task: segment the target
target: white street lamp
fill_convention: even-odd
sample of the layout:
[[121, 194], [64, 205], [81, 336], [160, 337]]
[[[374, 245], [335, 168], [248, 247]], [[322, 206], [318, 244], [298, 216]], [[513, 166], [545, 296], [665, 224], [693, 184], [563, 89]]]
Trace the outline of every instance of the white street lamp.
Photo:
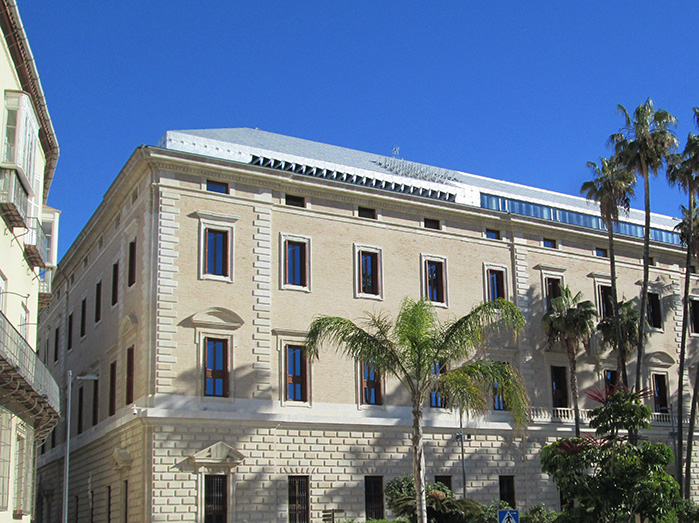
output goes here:
[[64, 469], [63, 492], [62, 523], [67, 523], [68, 519], [68, 494], [69, 474], [70, 452], [71, 417], [72, 385], [74, 381], [94, 381], [98, 380], [98, 376], [94, 375], [85, 375], [73, 377], [72, 372], [70, 369], [68, 373], [66, 397], [67, 397], [66, 419], [66, 435], [65, 446]]

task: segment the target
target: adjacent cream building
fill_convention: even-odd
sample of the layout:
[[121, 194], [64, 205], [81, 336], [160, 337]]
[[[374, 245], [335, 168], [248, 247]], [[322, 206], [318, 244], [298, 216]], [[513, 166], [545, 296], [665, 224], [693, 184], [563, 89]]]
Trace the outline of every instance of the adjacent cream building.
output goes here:
[[[311, 319], [320, 313], [360, 318], [366, 310], [395, 314], [404, 296], [429, 296], [444, 320], [466, 314], [475, 304], [501, 296], [515, 301], [530, 322], [519, 340], [496, 339], [485, 348], [489, 357], [514, 364], [525, 377], [532, 403], [532, 421], [525, 435], [516, 434], [499, 398], [494, 394], [492, 413], [462, 422], [433, 395], [425, 406], [427, 478], [450, 483], [454, 491], [482, 502], [504, 497], [523, 509], [539, 501], [557, 509], [560, 497], [552, 481], [541, 472], [538, 452], [545, 443], [573, 433], [566, 355], [561, 347], [548, 348], [540, 323], [550, 297], [562, 284], [582, 293], [606, 313], [610, 281], [606, 236], [596, 206], [581, 198], [251, 129], [168, 131], [158, 146], [138, 147], [104, 196], [104, 200], [61, 262], [54, 278], [55, 292], [40, 327], [42, 356], [59, 382], [70, 368], [75, 375], [98, 375], [98, 380], [73, 384], [71, 463], [68, 516], [71, 521], [212, 521], [318, 521], [323, 510], [340, 509], [349, 518], [377, 517], [386, 513], [381, 487], [397, 475], [411, 471], [409, 401], [395, 380], [382, 377], [327, 348], [318, 361], [306, 362], [302, 346]], [[651, 438], [671, 444], [671, 406], [675, 403], [684, 256], [671, 217], [653, 216], [650, 321], [643, 384], [656, 390]], [[65, 433], [59, 427], [41, 450], [37, 501], [38, 521], [59, 520]], [[642, 271], [642, 214], [634, 210], [621, 225], [617, 243], [620, 294], [637, 297]], [[617, 364], [611, 352], [595, 343], [579, 359], [581, 389], [604, 386]], [[464, 441], [465, 485], [462, 475], [461, 437]], [[699, 297], [699, 279], [691, 285]], [[592, 407], [584, 396], [580, 406]]]
[[43, 440], [56, 424], [60, 415], [60, 399], [58, 385], [36, 353], [37, 327], [40, 304], [49, 303], [51, 272], [56, 263], [56, 245], [59, 212], [45, 205], [58, 156], [58, 146], [31, 51], [15, 2], [4, 0], [0, 3], [0, 28], [2, 35], [0, 58], [0, 86], [2, 93], [0, 164], [0, 312], [0, 522], [24, 519], [28, 522], [34, 503], [35, 445]]

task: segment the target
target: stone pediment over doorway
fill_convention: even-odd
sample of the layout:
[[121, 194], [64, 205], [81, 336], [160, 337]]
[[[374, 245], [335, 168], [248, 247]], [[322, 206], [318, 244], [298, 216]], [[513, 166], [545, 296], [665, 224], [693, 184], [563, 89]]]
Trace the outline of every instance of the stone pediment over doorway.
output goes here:
[[663, 352], [654, 352], [648, 353], [645, 357], [645, 362], [649, 367], [666, 368], [670, 367], [675, 364], [675, 360], [670, 354]]
[[231, 310], [221, 307], [211, 307], [201, 310], [190, 317], [190, 322], [194, 327], [203, 328], [212, 328], [237, 329], [245, 323], [240, 316]]
[[192, 465], [197, 469], [204, 467], [211, 469], [232, 469], [244, 461], [244, 455], [230, 446], [222, 442], [218, 442], [192, 455], [189, 459]]
[[115, 448], [112, 454], [111, 460], [111, 464], [114, 469], [118, 471], [127, 471], [130, 469], [132, 461], [132, 457], [129, 452], [123, 449]]

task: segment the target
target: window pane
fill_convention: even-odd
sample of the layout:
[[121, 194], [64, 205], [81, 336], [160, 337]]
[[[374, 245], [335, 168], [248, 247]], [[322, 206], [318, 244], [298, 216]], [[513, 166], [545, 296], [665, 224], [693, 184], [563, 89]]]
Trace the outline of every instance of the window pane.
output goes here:
[[307, 286], [306, 277], [306, 242], [287, 241], [286, 254], [286, 268], [285, 273], [286, 283], [292, 285], [303, 286]]

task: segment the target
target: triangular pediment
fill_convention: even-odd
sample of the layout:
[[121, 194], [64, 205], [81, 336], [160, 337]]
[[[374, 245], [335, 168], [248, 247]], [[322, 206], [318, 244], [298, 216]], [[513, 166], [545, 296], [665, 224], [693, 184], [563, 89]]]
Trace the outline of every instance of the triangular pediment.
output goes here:
[[190, 321], [195, 327], [216, 328], [236, 329], [242, 326], [244, 322], [241, 317], [231, 310], [221, 307], [212, 307], [202, 310], [191, 316]]
[[232, 468], [243, 462], [244, 455], [230, 446], [222, 442], [218, 442], [192, 455], [190, 459], [196, 468], [203, 467], [219, 467]]
[[123, 449], [118, 448], [113, 451], [111, 460], [111, 464], [114, 469], [118, 471], [125, 471], [131, 468], [132, 458], [129, 452]]

